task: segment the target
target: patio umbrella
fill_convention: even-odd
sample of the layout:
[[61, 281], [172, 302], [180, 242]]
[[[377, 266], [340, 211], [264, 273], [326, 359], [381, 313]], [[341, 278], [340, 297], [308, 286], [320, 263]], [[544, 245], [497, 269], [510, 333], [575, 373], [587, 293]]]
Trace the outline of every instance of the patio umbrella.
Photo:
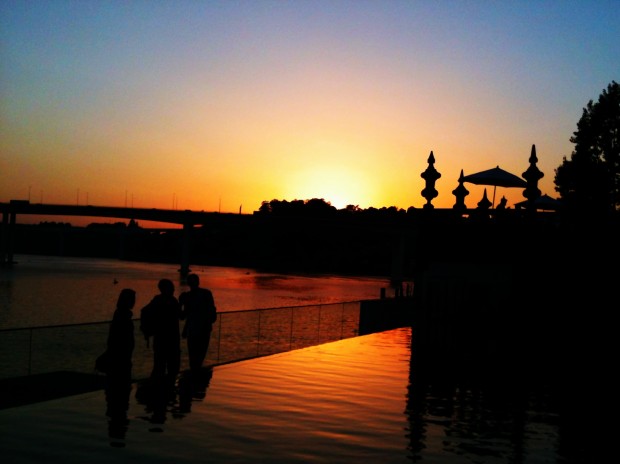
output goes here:
[[504, 170], [497, 166], [498, 167], [487, 170], [465, 176], [462, 178], [463, 182], [467, 182], [479, 185], [486, 185], [494, 187], [492, 204], [494, 205], [496, 186], [512, 188], [527, 188], [527, 183], [523, 178]]
[[[545, 194], [535, 200], [534, 201], [534, 205], [537, 210], [550, 211], [555, 211], [561, 208], [561, 201], [546, 194]], [[513, 205], [518, 208], [523, 208], [527, 207], [527, 200], [520, 202]]]

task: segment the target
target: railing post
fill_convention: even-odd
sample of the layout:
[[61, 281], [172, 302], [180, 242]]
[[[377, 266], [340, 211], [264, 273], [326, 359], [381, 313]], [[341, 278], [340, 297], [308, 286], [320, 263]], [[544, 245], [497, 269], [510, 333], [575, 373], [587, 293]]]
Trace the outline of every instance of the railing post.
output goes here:
[[10, 264], [8, 259], [9, 253], [9, 213], [8, 209], [2, 212], [2, 223], [0, 231], [0, 265], [8, 267]]
[[344, 319], [344, 315], [345, 303], [342, 303], [341, 318], [341, 334], [340, 339], [343, 339], [344, 329], [344, 324], [345, 320]]
[[291, 308], [291, 333], [289, 334], [288, 341], [288, 349], [291, 350], [293, 349], [293, 318], [295, 314], [295, 308]]
[[32, 345], [33, 329], [29, 329], [29, 347], [28, 366], [28, 375], [31, 375], [32, 371]]
[[220, 360], [221, 347], [222, 333], [222, 319], [223, 313], [220, 313], [218, 319], [219, 319], [218, 326], [218, 330], [219, 330], [218, 335], [218, 339], [217, 358], [218, 363]]
[[322, 305], [319, 305], [319, 310], [317, 328], [317, 339], [318, 343], [320, 343], [321, 319], [321, 313]]
[[256, 351], [257, 357], [260, 353], [260, 331], [261, 315], [262, 311], [260, 309], [258, 312], [258, 322], [257, 333], [257, 344]]
[[15, 240], [16, 218], [16, 212], [12, 211], [9, 216], [9, 221], [7, 233], [6, 258], [6, 263], [8, 267], [12, 267], [14, 263], [14, 252]]

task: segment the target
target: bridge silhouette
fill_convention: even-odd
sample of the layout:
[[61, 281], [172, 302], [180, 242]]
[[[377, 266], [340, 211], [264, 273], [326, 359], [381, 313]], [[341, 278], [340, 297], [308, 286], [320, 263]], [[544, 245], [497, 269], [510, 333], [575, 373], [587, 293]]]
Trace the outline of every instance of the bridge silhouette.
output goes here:
[[141, 220], [181, 225], [183, 229], [182, 250], [180, 258], [180, 273], [185, 276], [189, 271], [189, 256], [190, 232], [195, 225], [206, 225], [225, 218], [238, 217], [240, 214], [183, 210], [169, 210], [165, 209], [80, 205], [39, 204], [31, 203], [27, 200], [12, 200], [8, 203], [0, 203], [0, 210], [2, 214], [1, 240], [0, 247], [0, 265], [9, 266], [13, 265], [15, 227], [18, 215], [96, 217]]

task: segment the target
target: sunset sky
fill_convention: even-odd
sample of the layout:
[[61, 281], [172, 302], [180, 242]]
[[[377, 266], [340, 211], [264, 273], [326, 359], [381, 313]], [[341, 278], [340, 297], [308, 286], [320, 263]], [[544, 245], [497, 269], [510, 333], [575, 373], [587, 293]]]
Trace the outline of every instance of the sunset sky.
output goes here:
[[[543, 178], [538, 185], [542, 192], [555, 197], [554, 171], [573, 150], [570, 138], [586, 104], [620, 77], [620, 1], [607, 1], [337, 1], [183, 1], [3, 0], [0, 4], [0, 202], [18, 199], [47, 203], [160, 208], [252, 213], [265, 201], [322, 198], [337, 207], [423, 207], [423, 173], [432, 150], [440, 177], [434, 206], [452, 208], [461, 168], [465, 175], [497, 166], [521, 176], [528, 167], [531, 145], [535, 144]], [[497, 188], [496, 203], [503, 194], [510, 205], [523, 200], [522, 189]], [[474, 209], [485, 187], [465, 184], [470, 193], [465, 202]]]

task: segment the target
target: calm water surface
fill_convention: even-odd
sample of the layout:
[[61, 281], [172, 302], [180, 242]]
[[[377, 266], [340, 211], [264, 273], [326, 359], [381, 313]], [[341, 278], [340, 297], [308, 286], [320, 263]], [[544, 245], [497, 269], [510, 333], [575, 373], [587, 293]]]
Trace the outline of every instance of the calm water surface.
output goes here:
[[587, 442], [583, 432], [598, 425], [574, 416], [575, 400], [563, 404], [550, 390], [537, 383], [529, 384], [531, 388], [518, 388], [510, 382], [466, 383], [446, 377], [432, 375], [418, 364], [410, 327], [349, 339], [257, 359], [214, 367], [204, 381], [188, 391], [182, 390], [168, 404], [163, 420], [153, 421], [153, 413], [141, 400], [141, 385], [135, 385], [130, 398], [129, 423], [109, 437], [105, 415], [105, 398], [101, 392], [0, 411], [0, 451], [12, 464], [37, 462], [60, 463], [141, 463], [307, 463], [404, 463], [411, 462], [448, 464], [475, 463], [488, 464], [589, 463], [614, 461], [594, 459], [597, 442]]
[[[170, 264], [147, 263], [102, 259], [16, 255], [14, 269], [0, 269], [0, 328], [9, 328], [110, 321], [120, 289], [127, 287], [137, 290], [137, 298], [134, 316], [157, 292], [157, 281], [162, 278], [168, 278], [177, 284], [176, 295], [188, 288], [180, 279], [178, 265]], [[218, 267], [192, 266], [192, 271], [201, 276], [201, 284], [213, 291], [219, 312], [253, 309], [322, 304], [380, 298], [381, 288], [389, 289], [389, 281], [384, 278], [291, 275], [259, 272], [253, 269]]]

